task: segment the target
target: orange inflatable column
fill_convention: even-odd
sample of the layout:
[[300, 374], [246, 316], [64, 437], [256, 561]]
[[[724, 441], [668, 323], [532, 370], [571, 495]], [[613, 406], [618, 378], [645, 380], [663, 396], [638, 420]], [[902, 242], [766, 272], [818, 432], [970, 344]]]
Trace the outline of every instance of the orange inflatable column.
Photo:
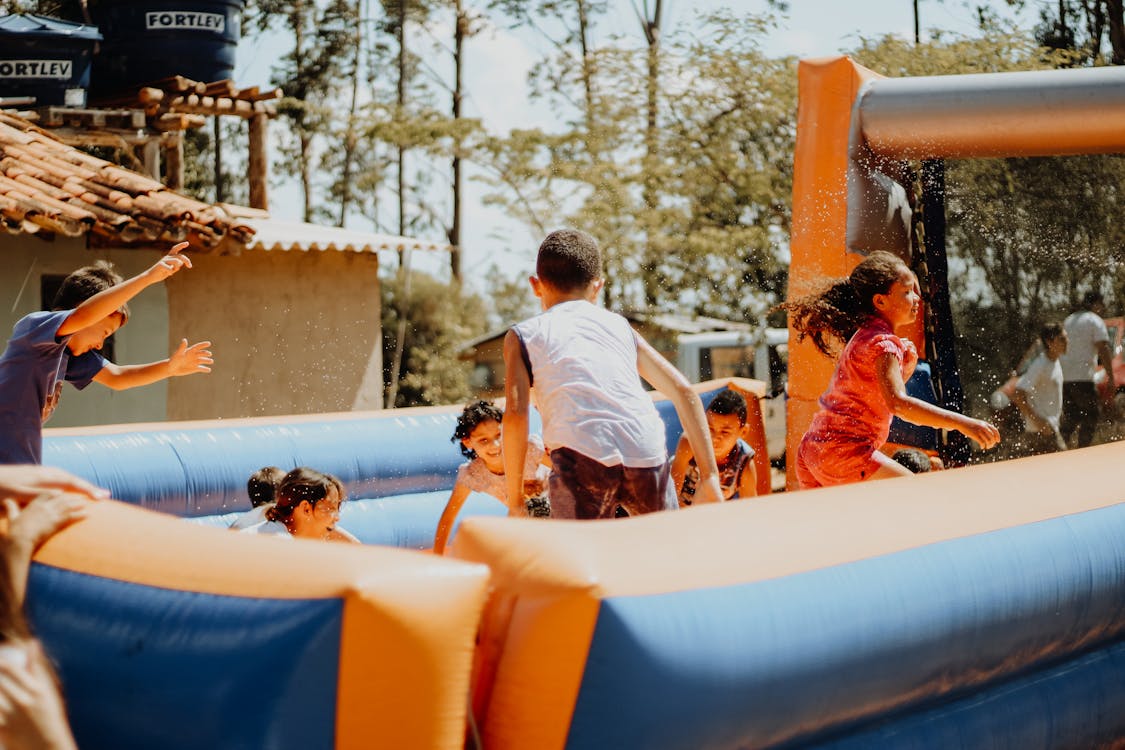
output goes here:
[[[845, 251], [848, 140], [853, 105], [861, 85], [877, 75], [844, 56], [800, 61], [798, 71], [798, 121], [795, 151], [791, 241], [791, 258], [788, 297], [792, 298], [811, 292], [826, 279], [845, 276], [860, 258]], [[821, 355], [809, 341], [797, 343], [795, 332], [790, 328], [787, 422], [787, 488], [796, 489], [795, 470], [796, 448], [817, 409], [817, 400], [827, 387], [835, 362]]]

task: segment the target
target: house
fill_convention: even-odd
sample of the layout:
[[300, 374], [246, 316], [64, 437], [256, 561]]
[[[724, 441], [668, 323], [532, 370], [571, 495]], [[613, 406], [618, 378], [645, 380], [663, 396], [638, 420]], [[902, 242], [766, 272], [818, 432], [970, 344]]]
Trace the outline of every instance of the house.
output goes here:
[[382, 365], [378, 252], [405, 248], [447, 249], [415, 240], [271, 219], [266, 211], [200, 202], [172, 191], [154, 179], [111, 164], [65, 144], [27, 120], [0, 111], [0, 229], [0, 330], [8, 331], [25, 314], [49, 306], [58, 283], [70, 271], [99, 259], [110, 260], [128, 277], [152, 265], [175, 241], [189, 241], [193, 268], [143, 292], [132, 302], [132, 320], [113, 337], [111, 357], [122, 364], [163, 359], [181, 339], [211, 341], [216, 361], [211, 374], [171, 379], [148, 387], [117, 392], [94, 385], [80, 395], [68, 388], [49, 426], [296, 414], [379, 408], [382, 403]]

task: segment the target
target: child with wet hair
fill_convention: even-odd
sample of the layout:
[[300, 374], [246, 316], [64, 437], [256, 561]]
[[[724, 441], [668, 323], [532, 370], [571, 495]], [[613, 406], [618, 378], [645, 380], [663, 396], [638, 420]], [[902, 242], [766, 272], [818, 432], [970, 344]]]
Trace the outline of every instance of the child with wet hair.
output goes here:
[[278, 487], [274, 504], [267, 509], [265, 523], [245, 529], [241, 533], [273, 533], [266, 528], [267, 524], [278, 524], [293, 537], [333, 541], [357, 542], [352, 535], [339, 533], [340, 505], [344, 498], [342, 484], [337, 478], [308, 467], [298, 467], [287, 473]]
[[[492, 402], [481, 400], [466, 405], [458, 419], [451, 441], [459, 443], [460, 450], [468, 460], [459, 467], [453, 490], [440, 518], [434, 540], [433, 551], [437, 554], [443, 554], [457, 516], [471, 491], [489, 494], [509, 506], [501, 439], [503, 411]], [[521, 497], [526, 515], [543, 517], [550, 516], [550, 506], [545, 496], [550, 463], [541, 439], [530, 435], [525, 460]]]
[[274, 503], [277, 490], [286, 473], [277, 466], [267, 466], [258, 470], [251, 475], [247, 482], [247, 493], [253, 509], [242, 514], [231, 524], [230, 529], [238, 531], [266, 522], [266, 514], [268, 510]]
[[[756, 453], [741, 437], [748, 418], [747, 404], [743, 396], [734, 390], [726, 389], [713, 396], [705, 411], [708, 428], [717, 463], [719, 483], [725, 500], [753, 497], [757, 494], [757, 477], [753, 459]], [[685, 436], [681, 436], [671, 463], [671, 476], [677, 490], [680, 506], [686, 507], [692, 504], [699, 480], [699, 470], [689, 443]]]
[[809, 337], [821, 352], [832, 357], [843, 344], [829, 387], [820, 400], [820, 408], [797, 450], [796, 475], [802, 489], [907, 475], [911, 471], [878, 450], [887, 440], [892, 417], [935, 428], [959, 430], [988, 450], [1000, 440], [996, 426], [939, 407], [908, 395], [904, 384], [913, 372], [919, 358], [912, 342], [895, 335], [896, 328], [915, 322], [921, 299], [915, 275], [900, 258], [880, 250], [867, 256], [846, 279], [836, 281], [818, 291], [778, 306], [790, 314], [790, 324], [798, 333], [798, 341]]
[[582, 231], [566, 229], [550, 233], [539, 246], [535, 274], [529, 280], [543, 313], [512, 326], [504, 340], [506, 404], [503, 422], [504, 462], [510, 496], [518, 491], [529, 445], [528, 420], [532, 390], [543, 421], [544, 440], [551, 456], [550, 495], [553, 517], [585, 519], [615, 518], [618, 507], [630, 515], [678, 508], [668, 466], [664, 425], [641, 379], [671, 398], [701, 472], [695, 503], [723, 501], [701, 401], [685, 378], [635, 331], [626, 319], [595, 304], [603, 285], [601, 252], [595, 239]]
[[127, 302], [148, 286], [159, 283], [192, 264], [181, 252], [189, 243], [180, 243], [149, 269], [126, 281], [108, 263], [101, 262], [79, 269], [64, 279], [51, 311], [33, 312], [18, 320], [0, 360], [0, 464], [40, 464], [42, 456], [42, 425], [49, 419], [59, 400], [64, 380], [81, 390], [94, 381], [116, 390], [143, 386], [171, 377], [210, 371], [213, 362], [208, 341], [189, 346], [186, 338], [167, 359], [143, 365], [117, 365], [98, 354], [106, 339], [129, 320]]

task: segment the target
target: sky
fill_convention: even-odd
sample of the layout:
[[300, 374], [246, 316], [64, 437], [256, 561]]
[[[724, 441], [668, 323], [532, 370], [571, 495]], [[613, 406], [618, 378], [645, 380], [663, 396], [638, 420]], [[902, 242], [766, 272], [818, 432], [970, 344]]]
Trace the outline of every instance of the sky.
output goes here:
[[[552, 127], [553, 114], [546, 105], [529, 101], [527, 75], [532, 66], [548, 51], [542, 38], [531, 32], [488, 25], [466, 42], [464, 117], [479, 118], [491, 132], [502, 133], [514, 127]], [[790, 0], [788, 14], [780, 19], [779, 29], [762, 45], [765, 53], [778, 56], [815, 57], [834, 55], [857, 46], [861, 37], [880, 37], [889, 33], [911, 40], [914, 32], [913, 0]], [[478, 291], [484, 291], [484, 277], [494, 263], [508, 277], [529, 273], [539, 239], [528, 228], [504, 215], [499, 209], [480, 205], [481, 187], [474, 182], [471, 164], [464, 181], [466, 192], [462, 206], [462, 260], [465, 280]], [[976, 4], [990, 4], [995, 11], [1029, 26], [1035, 22], [1040, 7], [1052, 5], [1055, 0], [1028, 0], [1023, 11], [1016, 16], [1003, 0], [918, 0], [923, 39], [931, 29], [971, 34], [977, 29]], [[240, 86], [269, 85], [270, 67], [284, 49], [278, 38], [240, 44], [235, 79]], [[768, 12], [766, 0], [664, 0], [664, 28], [671, 29], [690, 22], [697, 10], [724, 8], [753, 13]], [[627, 35], [638, 39], [639, 25], [632, 3], [641, 4], [645, 0], [608, 0], [613, 9], [594, 31], [597, 36]], [[299, 220], [301, 200], [295, 182], [270, 187], [271, 214], [276, 218]], [[439, 252], [412, 253], [411, 267], [448, 277], [448, 259]], [[452, 38], [445, 28], [427, 32], [415, 31], [412, 47], [422, 49], [436, 38]], [[349, 229], [373, 230], [370, 217], [356, 216], [348, 218]], [[467, 0], [468, 7], [483, 6], [482, 0]], [[384, 203], [393, 211], [393, 198]], [[423, 239], [442, 241], [437, 235]], [[393, 263], [394, 257], [381, 260]]]

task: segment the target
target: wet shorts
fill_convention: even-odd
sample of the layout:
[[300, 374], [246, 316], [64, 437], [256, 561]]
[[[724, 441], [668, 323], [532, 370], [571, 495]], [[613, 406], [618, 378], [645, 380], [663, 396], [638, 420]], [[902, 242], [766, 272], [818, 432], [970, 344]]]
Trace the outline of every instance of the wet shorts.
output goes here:
[[834, 436], [829, 438], [807, 433], [800, 443], [797, 454], [796, 475], [801, 489], [852, 483], [870, 478], [882, 465], [873, 458], [876, 447], [868, 441], [850, 441]]
[[549, 480], [549, 494], [553, 518], [589, 519], [614, 517], [619, 506], [630, 515], [676, 509], [678, 505], [667, 464], [649, 468], [634, 468], [621, 465], [607, 466], [567, 447], [550, 451], [552, 469]]

